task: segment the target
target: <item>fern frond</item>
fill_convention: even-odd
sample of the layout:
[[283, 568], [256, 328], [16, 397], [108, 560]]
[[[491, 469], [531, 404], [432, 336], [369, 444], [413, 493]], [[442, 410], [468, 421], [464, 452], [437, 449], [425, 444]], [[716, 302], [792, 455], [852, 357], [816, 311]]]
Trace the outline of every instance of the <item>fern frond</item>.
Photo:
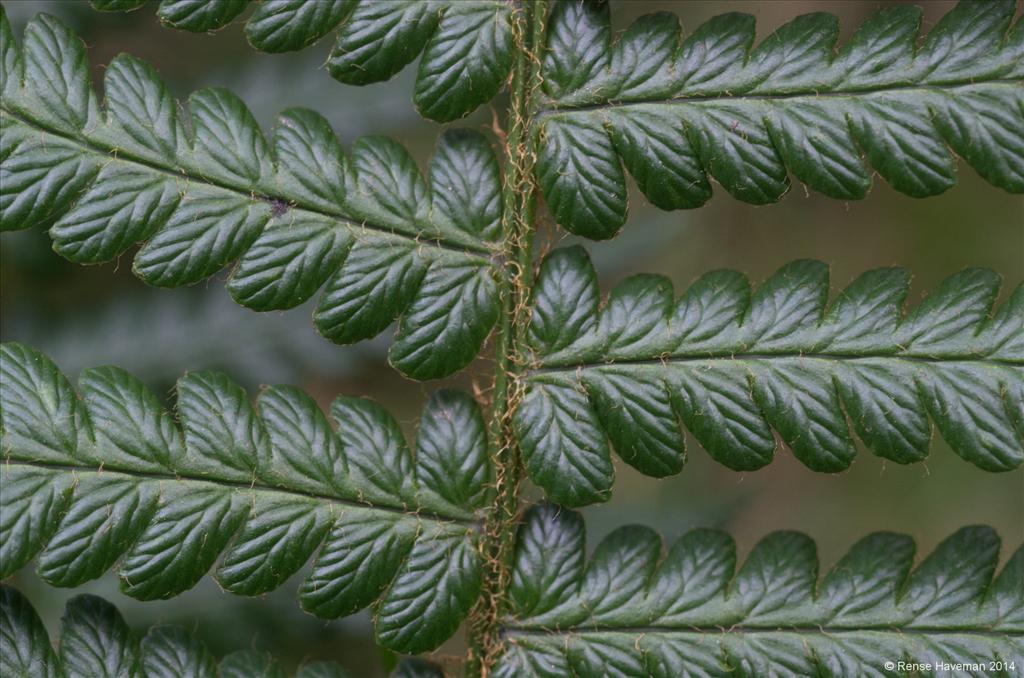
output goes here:
[[[443, 123], [463, 117], [496, 96], [511, 69], [513, 51], [509, 18], [514, 4], [500, 0], [267, 0], [258, 2], [244, 29], [251, 46], [266, 52], [286, 52], [309, 47], [340, 24], [337, 41], [326, 65], [331, 75], [342, 83], [361, 85], [388, 80], [422, 54], [417, 73], [414, 102], [422, 115]], [[164, 25], [196, 32], [218, 30], [244, 12], [250, 0], [162, 0], [157, 13]], [[93, 0], [94, 8], [110, 11], [132, 10], [143, 4], [137, 0]]]
[[607, 499], [613, 476], [608, 439], [622, 459], [645, 474], [661, 477], [681, 471], [684, 461], [683, 424], [717, 461], [735, 470], [753, 470], [770, 463], [777, 445], [772, 428], [804, 464], [815, 471], [838, 472], [852, 464], [856, 449], [849, 424], [872, 453], [904, 465], [927, 457], [933, 423], [955, 452], [981, 469], [1006, 472], [1024, 462], [1024, 285], [1018, 285], [1006, 303], [991, 313], [1001, 280], [991, 271], [971, 268], [946, 279], [917, 308], [901, 316], [910, 274], [895, 267], [863, 273], [828, 306], [829, 276], [826, 264], [799, 260], [782, 268], [752, 293], [744, 275], [730, 270], [704, 274], [677, 301], [667, 277], [639, 274], [617, 285], [602, 308], [595, 271], [581, 247], [553, 251], [543, 262], [534, 291], [529, 339], [534, 349], [534, 367], [525, 377], [526, 393], [513, 419], [528, 471], [554, 501], [572, 506]]
[[482, 415], [470, 395], [442, 390], [432, 397], [422, 414], [415, 455], [409, 450], [395, 419], [374, 401], [340, 397], [330, 407], [336, 433], [310, 396], [290, 386], [265, 388], [254, 408], [241, 388], [217, 372], [194, 372], [182, 377], [176, 386], [179, 425], [140, 382], [115, 366], [82, 371], [78, 394], [48, 358], [25, 346], [11, 343], [0, 347], [0, 449], [3, 455], [0, 507], [0, 577], [6, 577], [37, 556], [39, 576], [55, 586], [77, 586], [118, 564], [123, 592], [140, 600], [168, 598], [190, 588], [219, 561], [214, 574], [221, 587], [236, 594], [257, 595], [280, 586], [321, 547], [298, 594], [302, 608], [320, 617], [335, 618], [374, 604], [377, 642], [407, 654], [435, 648], [454, 632], [478, 595], [481, 568], [477, 542], [477, 511], [485, 505], [491, 470]]
[[[62, 621], [59, 648], [54, 650], [44, 625], [29, 601], [13, 587], [0, 584], [0, 668], [6, 678], [96, 678], [100, 677], [139, 678], [285, 678], [285, 673], [271, 655], [251, 650], [230, 653], [218, 663], [202, 643], [181, 628], [169, 626], [152, 627], [141, 637], [130, 629], [116, 607], [102, 598], [90, 595], [80, 595], [68, 601]], [[347, 678], [351, 675], [339, 664], [327, 660], [303, 663], [294, 678]], [[422, 661], [404, 660], [392, 675], [413, 678], [434, 678], [442, 675], [439, 668]]]
[[538, 180], [556, 220], [574, 233], [597, 239], [612, 237], [625, 222], [627, 207], [624, 165], [648, 199], [662, 209], [695, 208], [711, 198], [710, 174], [735, 198], [755, 205], [776, 202], [789, 190], [789, 173], [816, 191], [841, 200], [863, 199], [872, 184], [869, 165], [898, 191], [918, 198], [942, 193], [956, 183], [954, 151], [991, 184], [1014, 193], [1024, 193], [1024, 20], [1009, 29], [1015, 12], [1015, 0], [963, 1], [945, 15], [916, 47], [922, 11], [907, 4], [886, 8], [867, 19], [842, 48], [837, 50], [838, 18], [819, 12], [796, 17], [754, 47], [755, 17], [734, 12], [715, 17], [681, 40], [678, 17], [667, 12], [644, 16], [612, 42], [608, 3], [588, 0], [559, 0], [549, 16], [544, 74], [546, 100], [540, 103]]
[[238, 303], [262, 311], [295, 307], [326, 285], [314, 316], [318, 330], [330, 340], [344, 344], [372, 337], [399, 319], [390, 361], [403, 373], [421, 379], [442, 377], [461, 369], [475, 357], [498, 316], [496, 270], [491, 261], [501, 222], [500, 173], [492, 148], [483, 135], [463, 129], [444, 133], [434, 157], [427, 185], [405, 148], [384, 137], [364, 137], [345, 156], [327, 121], [312, 111], [292, 108], [281, 115], [269, 144], [242, 102], [225, 89], [203, 89], [189, 98], [190, 117], [178, 116], [174, 102], [151, 66], [127, 56], [115, 57], [105, 72], [105, 106], [101, 107], [91, 87], [82, 41], [56, 19], [40, 14], [26, 28], [23, 50], [15, 47], [6, 17], [0, 17], [3, 95], [0, 110], [0, 222], [5, 231], [50, 224], [55, 250], [72, 261], [94, 263], [111, 260], [144, 240], [133, 267], [138, 276], [154, 286], [179, 286], [200, 281], [238, 259], [227, 287]]
[[860, 540], [819, 583], [815, 542], [799, 532], [777, 532], [762, 539], [738, 570], [735, 545], [729, 534], [703, 528], [683, 534], [664, 555], [660, 535], [645, 526], [627, 526], [615, 531], [599, 544], [589, 562], [585, 562], [583, 521], [578, 513], [549, 506], [531, 508], [519, 531], [510, 591], [510, 613], [503, 622], [505, 649], [494, 675], [503, 677], [612, 676], [672, 678], [744, 676], [825, 676], [831, 678], [915, 676], [923, 673], [899, 664], [943, 662], [983, 667], [949, 672], [936, 670], [935, 675], [1003, 675], [999, 662], [1024, 662], [1024, 547], [1017, 550], [996, 577], [1001, 541], [990, 527], [966, 527], [952, 534], [913, 570], [915, 544], [908, 536], [879, 532]]

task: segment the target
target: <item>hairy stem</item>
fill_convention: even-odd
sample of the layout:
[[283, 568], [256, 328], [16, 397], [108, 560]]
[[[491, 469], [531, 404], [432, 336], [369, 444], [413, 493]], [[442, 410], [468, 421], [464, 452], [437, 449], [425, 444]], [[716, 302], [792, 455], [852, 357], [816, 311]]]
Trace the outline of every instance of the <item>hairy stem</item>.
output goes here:
[[485, 567], [481, 596], [470, 617], [470, 645], [466, 676], [486, 676], [501, 649], [497, 622], [503, 606], [519, 504], [518, 494], [521, 472], [518, 450], [511, 429], [511, 415], [519, 396], [520, 382], [518, 376], [523, 364], [521, 351], [528, 317], [528, 304], [533, 275], [533, 241], [535, 202], [533, 170], [535, 155], [529, 133], [532, 98], [540, 83], [540, 65], [535, 46], [540, 44], [546, 12], [546, 0], [528, 0], [517, 6], [512, 17], [512, 29], [516, 47], [516, 58], [511, 78], [505, 154], [503, 194], [503, 251], [504, 273], [500, 285], [502, 311], [496, 334], [496, 364], [493, 388], [490, 430], [496, 479], [494, 498], [486, 519], [483, 543]]

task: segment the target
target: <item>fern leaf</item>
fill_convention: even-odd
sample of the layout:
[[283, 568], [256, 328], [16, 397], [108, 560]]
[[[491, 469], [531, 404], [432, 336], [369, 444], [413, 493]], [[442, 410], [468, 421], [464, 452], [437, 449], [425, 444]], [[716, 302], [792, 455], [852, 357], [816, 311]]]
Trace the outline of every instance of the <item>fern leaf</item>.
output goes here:
[[[103, 598], [91, 595], [79, 595], [68, 601], [62, 621], [59, 647], [55, 652], [44, 625], [29, 601], [15, 588], [3, 584], [0, 588], [0, 668], [9, 678], [96, 678], [100, 676], [133, 678], [285, 678], [285, 672], [270, 655], [252, 650], [236, 651], [226, 656], [218, 663], [201, 641], [179, 627], [159, 626], [151, 628], [141, 638], [130, 629], [117, 609]], [[351, 675], [338, 663], [326, 661], [305, 662], [294, 675], [298, 678], [347, 678]], [[422, 660], [403, 660], [392, 676], [428, 678], [441, 675], [439, 668]]]
[[333, 29], [352, 9], [355, 0], [323, 0], [319, 2], [304, 2], [300, 0], [270, 0], [257, 4], [245, 27], [245, 33], [251, 45], [264, 52], [279, 53], [303, 49], [313, 44]]
[[220, 587], [237, 594], [257, 595], [280, 586], [321, 547], [298, 595], [303, 608], [316, 615], [334, 619], [375, 603], [377, 640], [388, 648], [410, 653], [433, 649], [454, 632], [476, 598], [480, 580], [475, 513], [484, 506], [491, 476], [483, 418], [471, 396], [443, 390], [433, 396], [423, 412], [415, 455], [408, 448], [395, 419], [374, 401], [340, 397], [330, 407], [339, 431], [335, 432], [309, 395], [289, 386], [265, 388], [254, 408], [242, 389], [218, 372], [185, 374], [177, 383], [177, 421], [139, 381], [116, 367], [83, 370], [77, 393], [49, 359], [24, 345], [9, 343], [0, 348], [0, 448], [3, 452], [0, 545], [0, 575], [5, 578], [37, 556], [41, 578], [56, 586], [77, 586], [118, 564], [123, 592], [142, 600], [170, 597], [192, 587], [213, 565]]
[[734, 470], [752, 471], [769, 463], [777, 446], [772, 428], [807, 467], [822, 472], [840, 472], [852, 463], [856, 450], [849, 423], [872, 453], [904, 465], [927, 457], [932, 423], [957, 454], [985, 471], [1008, 471], [1024, 462], [1024, 285], [1019, 285], [1001, 307], [991, 312], [1001, 281], [989, 270], [969, 269], [948, 278], [915, 309], [901, 316], [909, 282], [908, 272], [894, 267], [863, 273], [828, 306], [829, 274], [821, 262], [797, 261], [784, 267], [752, 293], [745, 277], [731, 270], [704, 274], [676, 301], [669, 279], [653, 275], [636, 275], [617, 286], [600, 308], [596, 274], [585, 252], [576, 246], [554, 251], [542, 263], [534, 292], [529, 338], [534, 350], [534, 367], [525, 377], [526, 392], [513, 419], [530, 475], [557, 502], [573, 506], [607, 498], [613, 480], [608, 440], [622, 459], [645, 474], [660, 477], [678, 472], [684, 464], [684, 424], [714, 459]]
[[918, 198], [938, 194], [956, 184], [954, 151], [992, 185], [1017, 194], [1024, 191], [1024, 20], [1009, 28], [1015, 12], [1015, 0], [963, 1], [945, 15], [917, 46], [922, 10], [905, 4], [887, 8], [868, 18], [841, 49], [835, 49], [839, 31], [837, 18], [824, 12], [798, 16], [754, 47], [755, 23], [751, 15], [730, 13], [713, 18], [682, 39], [677, 16], [665, 12], [641, 17], [612, 43], [608, 2], [559, 0], [548, 21], [537, 177], [556, 220], [574, 233], [597, 239], [611, 238], [625, 222], [627, 207], [624, 165], [648, 199], [663, 210], [702, 206], [711, 196], [710, 175], [736, 198], [755, 205], [776, 202], [789, 190], [789, 173], [816, 191], [841, 200], [864, 198], [872, 183], [870, 166], [898, 191]]
[[156, 286], [178, 286], [198, 282], [237, 260], [227, 287], [238, 303], [262, 311], [295, 307], [326, 286], [314, 317], [319, 331], [334, 342], [348, 343], [372, 337], [400, 318], [391, 360], [404, 374], [421, 379], [437, 378], [461, 369], [474, 358], [498, 316], [496, 270], [490, 263], [501, 221], [500, 179], [496, 156], [483, 135], [465, 130], [444, 133], [426, 183], [405, 149], [383, 136], [359, 139], [346, 158], [325, 119], [310, 111], [292, 108], [281, 115], [271, 141], [266, 140], [243, 103], [223, 88], [198, 91], [189, 99], [190, 120], [183, 119], [151, 66], [127, 56], [116, 57], [105, 73], [106, 105], [101, 108], [91, 86], [82, 42], [57, 20], [40, 14], [26, 27], [24, 50], [15, 49], [6, 18], [1, 19], [3, 79], [0, 217], [5, 231], [50, 224], [55, 250], [72, 261], [94, 263], [111, 260], [143, 240], [133, 268], [141, 279]]
[[171, 26], [195, 32], [202, 32], [214, 30], [224, 26], [234, 19], [245, 10], [248, 4], [248, 0], [166, 0], [159, 5], [158, 14], [161, 21]]
[[[346, 0], [266, 0], [257, 4], [244, 29], [251, 46], [266, 52], [285, 52], [306, 48], [338, 26], [337, 42], [327, 62], [328, 72], [342, 83], [361, 85], [388, 80], [422, 54], [416, 77], [414, 103], [423, 116], [445, 123], [465, 116], [497, 95], [511, 69], [513, 51], [509, 19], [514, 5], [498, 0]], [[157, 12], [162, 22], [172, 27], [197, 32], [221, 29], [245, 10], [250, 0], [162, 0]], [[94, 8], [113, 12], [134, 9], [142, 3], [93, 0]]]
[[996, 577], [1001, 541], [991, 528], [974, 525], [955, 532], [913, 569], [915, 544], [905, 535], [881, 532], [862, 539], [819, 581], [815, 543], [798, 532], [777, 532], [762, 539], [739, 568], [732, 538], [719, 530], [697, 529], [682, 535], [663, 556], [661, 538], [650, 528], [628, 525], [608, 535], [585, 563], [583, 522], [578, 513], [549, 506], [531, 508], [519, 530], [510, 593], [510, 612], [503, 622], [505, 649], [495, 671], [495, 676], [627, 676], [668, 678], [750, 676], [888, 677], [921, 675], [899, 664], [944, 662], [982, 667], [949, 675], [989, 675], [990, 662], [1024, 662], [1024, 548], [1017, 549]]

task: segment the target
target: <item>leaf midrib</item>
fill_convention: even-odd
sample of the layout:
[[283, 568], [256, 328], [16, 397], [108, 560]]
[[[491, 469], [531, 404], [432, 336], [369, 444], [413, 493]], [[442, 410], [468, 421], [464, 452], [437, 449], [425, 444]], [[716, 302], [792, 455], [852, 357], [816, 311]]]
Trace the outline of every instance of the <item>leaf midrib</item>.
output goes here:
[[541, 362], [540, 366], [530, 370], [529, 374], [537, 374], [567, 372], [598, 368], [624, 366], [670, 366], [674, 364], [682, 364], [715, 361], [720, 361], [734, 364], [746, 361], [767, 361], [801, 359], [843, 363], [856, 363], [860, 361], [892, 360], [917, 363], [947, 365], [961, 363], [972, 364], [976, 363], [1010, 367], [1024, 367], [1024, 362], [1012, 359], [959, 356], [946, 358], [929, 356], [886, 353], [871, 354], [857, 353], [819, 353], [780, 352], [772, 353], [695, 354], [638, 359], [630, 359], [602, 361], [555, 361], [548, 363]]
[[694, 635], [699, 636], [736, 634], [753, 635], [770, 635], [791, 634], [837, 636], [872, 632], [893, 633], [901, 635], [943, 636], [950, 635], [962, 636], [966, 635], [1001, 638], [1024, 638], [1024, 631], [1007, 630], [1003, 631], [989, 628], [944, 627], [940, 626], [918, 627], [894, 624], [851, 626], [805, 625], [784, 626], [780, 625], [762, 626], [741, 624], [729, 626], [620, 626], [603, 628], [599, 626], [584, 627], [574, 626], [557, 629], [551, 629], [539, 626], [524, 626], [506, 625], [501, 628], [506, 636], [528, 636], [553, 637], [584, 636], [591, 634], [633, 637], [639, 635]]
[[115, 161], [133, 164], [174, 178], [187, 180], [251, 199], [256, 199], [267, 203], [288, 205], [289, 210], [299, 209], [339, 221], [356, 235], [361, 230], [367, 230], [404, 239], [418, 244], [455, 252], [488, 265], [493, 251], [485, 247], [473, 244], [453, 241], [426, 233], [417, 234], [379, 224], [356, 220], [339, 211], [327, 211], [320, 207], [289, 197], [257, 193], [251, 190], [225, 182], [214, 180], [200, 174], [189, 174], [172, 167], [163, 166], [120, 149], [111, 149], [84, 136], [74, 136], [34, 120], [7, 105], [1, 105], [0, 111], [25, 125], [78, 146], [87, 152], [100, 156], [106, 161]]
[[811, 91], [771, 94], [730, 95], [726, 93], [658, 98], [641, 98], [617, 100], [606, 100], [600, 103], [559, 104], [557, 99], [544, 100], [546, 105], [538, 108], [535, 112], [535, 117], [540, 118], [561, 114], [657, 105], [677, 105], [739, 101], [783, 101], [797, 99], [855, 98], [878, 93], [897, 92], [935, 92], [948, 93], [952, 90], [994, 86], [1021, 87], [1024, 83], [1023, 79], [998, 79], [970, 82], [970, 81], [946, 85], [896, 85], [865, 89], [830, 90], [818, 92]]
[[115, 476], [144, 481], [166, 481], [200, 483], [230, 490], [236, 490], [273, 493], [332, 503], [348, 507], [374, 510], [392, 514], [399, 514], [405, 517], [441, 523], [455, 523], [471, 526], [477, 525], [477, 521], [463, 516], [447, 515], [427, 510], [411, 510], [400, 506], [369, 502], [316, 493], [299, 489], [286, 488], [207, 477], [203, 477], [185, 473], [163, 473], [144, 471], [137, 471], [116, 465], [103, 465], [99, 468], [91, 466], [24, 460], [8, 456], [3, 461], [3, 465], [9, 467], [22, 467], [71, 473], [76, 476], [91, 475], [98, 477]]

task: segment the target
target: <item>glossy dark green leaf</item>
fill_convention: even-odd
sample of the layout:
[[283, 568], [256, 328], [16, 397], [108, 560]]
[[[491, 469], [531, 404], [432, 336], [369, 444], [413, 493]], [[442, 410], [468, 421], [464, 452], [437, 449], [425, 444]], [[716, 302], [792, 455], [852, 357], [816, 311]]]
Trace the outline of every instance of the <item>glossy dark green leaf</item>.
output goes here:
[[683, 466], [684, 441], [664, 385], [658, 382], [641, 384], [632, 381], [628, 372], [609, 371], [601, 373], [588, 374], [583, 377], [583, 382], [597, 413], [601, 427], [622, 459], [647, 475], [662, 477], [677, 473]]
[[249, 248], [268, 223], [271, 215], [270, 205], [255, 203], [243, 197], [225, 196], [218, 190], [191, 186], [183, 197], [180, 207], [155, 235], [145, 244], [136, 256], [133, 269], [137, 275], [149, 284], [166, 287], [196, 283], [214, 274]]
[[489, 242], [499, 241], [502, 217], [501, 196], [501, 176], [497, 157], [485, 138], [471, 131], [451, 128], [443, 133], [431, 162], [429, 178], [432, 204], [434, 209], [433, 219], [439, 223], [452, 226], [471, 236], [482, 237]]
[[[55, 586], [70, 586], [99, 577], [116, 564], [119, 558], [135, 541], [156, 514], [159, 497], [156, 487], [142, 485], [127, 479], [109, 480], [93, 475], [79, 480], [75, 486], [73, 498], [57, 524], [57, 528], [39, 557], [37, 570], [43, 579]], [[49, 476], [50, 483], [59, 482], [55, 477]]]
[[435, 261], [425, 274], [416, 297], [401, 318], [390, 353], [390, 362], [409, 375], [424, 377], [454, 373], [469, 363], [475, 356], [498, 318], [497, 287], [489, 269], [457, 260], [453, 262]]
[[542, 263], [533, 294], [532, 322], [533, 370], [525, 377], [525, 394], [515, 415], [515, 427], [530, 477], [560, 504], [577, 505], [606, 499], [612, 483], [608, 440], [621, 458], [650, 476], [677, 473], [684, 461], [683, 425], [716, 460], [735, 470], [755, 470], [770, 462], [776, 447], [772, 429], [804, 464], [815, 471], [838, 472], [850, 466], [857, 451], [850, 427], [874, 454], [904, 464], [926, 458], [934, 426], [958, 455], [987, 471], [1009, 471], [1024, 463], [1021, 411], [1024, 406], [1024, 350], [1017, 338], [1024, 330], [1024, 286], [993, 312], [1001, 280], [991, 271], [971, 268], [949, 278], [906, 315], [902, 311], [910, 276], [899, 268], [865, 272], [828, 304], [829, 270], [821, 262], [797, 261], [784, 267], [754, 291], [740, 273], [719, 270], [701, 277], [677, 301], [667, 278], [648, 275], [630, 277], [614, 289], [603, 307], [599, 306], [595, 273], [582, 248], [555, 250]]
[[[533, 286], [531, 303], [531, 321], [528, 329], [530, 342], [537, 350], [547, 354], [556, 353], [574, 342], [578, 336], [590, 333], [596, 325], [599, 311], [600, 294], [596, 272], [585, 250], [578, 246], [557, 249], [541, 261], [538, 279], [541, 283]], [[573, 305], [566, 304], [563, 295], [576, 301]]]
[[18, 448], [35, 459], [59, 463], [74, 460], [78, 448], [79, 426], [83, 425], [77, 394], [67, 378], [33, 350], [18, 344], [10, 344], [0, 365], [0, 380], [5, 386], [0, 392], [0, 407], [4, 413], [4, 441], [13, 448]]
[[[341, 82], [358, 85], [389, 79], [422, 54], [417, 76], [414, 100], [422, 115], [444, 123], [464, 116], [496, 95], [509, 74], [512, 60], [512, 40], [509, 20], [513, 7], [499, 0], [390, 0], [386, 3], [373, 0], [266, 0], [258, 3], [245, 25], [245, 34], [254, 48], [268, 52], [283, 52], [304, 49], [338, 27], [337, 41], [328, 61], [328, 71]], [[242, 13], [250, 0], [161, 0], [157, 15], [170, 27], [199, 32], [221, 29]], [[142, 4], [134, 0], [93, 0], [93, 6], [104, 11], [128, 11]]]
[[[489, 258], [498, 241], [502, 214], [501, 179], [493, 148], [481, 134], [465, 130], [444, 133], [432, 164], [429, 185], [406, 150], [389, 138], [369, 137], [356, 141], [347, 158], [325, 119], [310, 111], [291, 109], [281, 114], [271, 140], [266, 139], [242, 101], [225, 89], [205, 89], [189, 97], [186, 120], [151, 66], [127, 56], [116, 57], [105, 72], [105, 105], [101, 110], [91, 86], [82, 42], [57, 20], [42, 14], [28, 23], [22, 50], [4, 37], [6, 79], [0, 117], [3, 133], [0, 161], [0, 215], [5, 231], [48, 225], [56, 251], [75, 262], [94, 263], [113, 260], [143, 241], [132, 269], [149, 284], [171, 287], [195, 283], [238, 261], [227, 286], [237, 302], [262, 312], [299, 306], [327, 284], [317, 312], [317, 326], [330, 340], [345, 343], [373, 337], [401, 318], [392, 363], [407, 375], [422, 379], [443, 377], [465, 366], [475, 357], [497, 318], [496, 269]], [[163, 3], [163, 9], [190, 16], [214, 11], [216, 3]], [[5, 16], [0, 32], [11, 35]]]
[[250, 43], [259, 50], [267, 52], [284, 52], [302, 49], [311, 45], [332, 30], [351, 9], [356, 0], [319, 0], [315, 2], [300, 0], [267, 0], [258, 4], [246, 23], [245, 32]]
[[21, 69], [14, 72], [13, 83], [9, 81], [4, 88], [4, 94], [9, 97], [16, 93], [18, 82], [38, 83], [23, 93], [27, 104], [39, 111], [38, 120], [65, 134], [74, 134], [81, 131], [89, 122], [95, 122], [98, 115], [98, 100], [93, 90], [83, 43], [56, 19], [47, 15], [39, 15], [25, 27], [20, 65]]
[[[166, 225], [180, 203], [182, 189], [173, 178], [116, 164], [110, 164], [100, 169], [93, 183], [78, 199], [74, 213], [61, 219], [51, 229], [57, 251], [69, 260], [85, 262], [109, 260]], [[200, 224], [209, 228], [217, 225], [215, 218]], [[193, 193], [188, 198], [194, 201], [198, 196]], [[190, 205], [192, 214], [196, 214], [194, 205]]]
[[322, 217], [312, 215], [289, 224], [265, 229], [242, 257], [228, 284], [229, 291], [239, 303], [258, 310], [290, 308], [302, 303], [311, 297], [340, 266], [352, 244], [352, 237], [343, 231], [332, 227], [331, 221]]
[[915, 546], [909, 537], [879, 532], [862, 539], [819, 581], [815, 542], [797, 532], [777, 532], [762, 539], [738, 568], [734, 541], [722, 531], [699, 529], [683, 534], [663, 556], [661, 538], [649, 528], [631, 525], [611, 532], [584, 565], [584, 523], [575, 512], [546, 504], [531, 509], [520, 527], [513, 564], [510, 610], [501, 622], [506, 646], [495, 670], [496, 676], [647, 676], [813, 675], [830, 677], [918, 675], [910, 668], [885, 668], [886, 662], [970, 662], [1019, 661], [1022, 599], [1009, 588], [1020, 581], [1024, 549], [1018, 549], [996, 577], [1001, 541], [989, 527], [965, 527], [944, 540], [912, 573]]
[[593, 90], [595, 80], [600, 81], [602, 72], [608, 65], [610, 46], [610, 20], [609, 3], [605, 0], [594, 2], [553, 2], [548, 20], [547, 43], [544, 58], [545, 90], [554, 96], [582, 89]]
[[509, 19], [512, 8], [506, 3], [489, 0], [444, 0], [437, 2], [398, 1], [394, 2], [357, 2], [339, 29], [337, 43], [328, 61], [328, 69], [336, 79], [349, 84], [364, 84], [389, 79], [422, 53], [416, 81], [414, 101], [423, 115], [442, 122], [462, 117], [496, 95], [511, 69], [512, 43]]
[[421, 416], [417, 436], [416, 458], [419, 472], [419, 502], [440, 511], [447, 505], [483, 508], [487, 496], [484, 490], [492, 480], [490, 462], [487, 453], [486, 429], [482, 414], [473, 401], [457, 391], [444, 390], [434, 393], [428, 401]]
[[13, 468], [4, 468], [2, 498], [4, 511], [0, 518], [0, 568], [5, 577], [29, 563], [32, 559], [47, 543], [58, 529], [71, 497], [74, 481], [70, 478], [58, 478], [56, 473], [45, 469]]
[[327, 338], [338, 343], [350, 343], [374, 336], [393, 323], [403, 308], [407, 308], [421, 284], [426, 271], [426, 263], [416, 245], [411, 243], [382, 240], [356, 244], [348, 254], [344, 267], [329, 279], [314, 316], [317, 328]]
[[422, 54], [417, 75], [414, 100], [419, 111], [428, 118], [443, 122], [460, 118], [495, 96], [508, 76], [512, 60], [512, 45], [510, 15], [513, 8], [507, 3], [491, 0], [443, 0], [439, 2], [421, 2], [413, 0], [396, 0], [392, 2], [368, 2], [364, 0], [353, 3], [352, 10], [341, 23], [336, 45], [328, 61], [328, 69], [333, 77], [344, 83], [361, 85], [389, 79]]
[[224, 589], [234, 592], [261, 591], [272, 590], [282, 585], [289, 574], [301, 568], [321, 543], [334, 517], [329, 509], [314, 500], [296, 500], [265, 495], [255, 497], [243, 526], [224, 555], [217, 572], [217, 580]]
[[19, 678], [58, 678], [62, 673], [59, 661], [50, 644], [46, 629], [28, 600], [12, 587], [3, 584], [0, 588], [0, 666], [3, 670], [4, 675]]
[[537, 179], [555, 219], [569, 230], [594, 239], [606, 239], [614, 236], [625, 219], [627, 208], [625, 178], [612, 144], [599, 119], [565, 116], [547, 121], [539, 134], [540, 158], [537, 167]]
[[[220, 373], [188, 373], [177, 385], [179, 423], [139, 381], [115, 367], [83, 371], [78, 396], [48, 358], [21, 344], [4, 344], [0, 352], [3, 374], [0, 443], [5, 455], [0, 496], [0, 573], [5, 578], [38, 556], [39, 575], [56, 586], [78, 586], [117, 565], [124, 593], [143, 600], [171, 597], [194, 586], [211, 568], [224, 590], [243, 595], [258, 595], [279, 587], [313, 557], [313, 569], [300, 589], [300, 603], [315, 614], [331, 619], [377, 603], [377, 636], [386, 647], [410, 653], [433, 649], [454, 633], [476, 599], [481, 569], [475, 524], [492, 480], [483, 418], [476, 403], [465, 393], [441, 390], [427, 406], [415, 455], [407, 445], [396, 420], [379, 405], [361, 398], [338, 398], [331, 409], [337, 432], [309, 396], [291, 387], [268, 387], [253, 407], [244, 391]], [[193, 675], [181, 667], [196, 660], [173, 636], [151, 640], [164, 675]]]
[[609, 498], [614, 472], [605, 433], [582, 388], [564, 380], [549, 381], [538, 379], [529, 384], [517, 408], [514, 423], [516, 436], [522, 450], [523, 462], [531, 478], [546, 491], [551, 498], [567, 505], [578, 505]]
[[465, 526], [438, 526], [433, 528], [428, 527], [412, 547], [382, 599], [378, 609], [379, 617], [376, 627], [376, 640], [385, 647], [399, 648], [408, 653], [422, 652], [436, 647], [453, 635], [481, 593], [481, 570], [475, 545]]
[[711, 197], [711, 187], [702, 165], [698, 150], [689, 140], [683, 119], [669, 111], [650, 107], [626, 112], [611, 111], [607, 123], [615, 149], [623, 163], [646, 197], [656, 206], [665, 210], [699, 207]]
[[139, 664], [139, 647], [138, 640], [115, 608], [101, 598], [89, 595], [80, 595], [68, 602], [62, 622], [59, 656], [66, 676], [77, 678], [115, 677], [134, 678], [142, 676]]
[[[0, 587], [0, 668], [12, 678], [286, 678], [286, 673], [269, 654], [253, 650], [231, 652], [218, 663], [201, 641], [180, 628], [165, 626], [152, 627], [141, 638], [131, 631], [116, 608], [104, 599], [91, 595], [79, 595], [68, 601], [61, 625], [58, 652], [54, 653], [46, 630], [29, 601], [13, 587], [5, 585]], [[319, 660], [304, 663], [295, 675], [299, 678], [347, 678], [351, 675], [339, 663]], [[422, 659], [401, 661], [392, 676], [442, 676], [438, 666]]]
[[579, 513], [572, 511], [559, 511], [555, 506], [533, 508], [519, 527], [515, 547], [515, 567], [512, 571], [509, 592], [519, 614], [535, 618], [546, 618], [558, 614], [577, 588], [585, 567], [584, 537], [583, 520]]
[[427, 44], [418, 68], [414, 99], [417, 108], [424, 116], [437, 121], [450, 121], [461, 117], [494, 97], [511, 69], [513, 54], [509, 18], [513, 8], [511, 4], [487, 0], [462, 0], [452, 3], [441, 15], [435, 32]]
[[350, 614], [368, 605], [381, 595], [409, 553], [416, 536], [415, 530], [417, 526], [396, 516], [388, 520], [378, 519], [361, 512], [350, 511], [345, 521], [335, 523], [327, 535], [323, 547], [317, 555], [310, 574], [300, 587], [300, 598], [305, 609], [318, 616], [328, 618]]
[[162, 0], [157, 13], [161, 21], [173, 27], [196, 32], [215, 30], [221, 28], [244, 11], [250, 0]]
[[406, 0], [396, 2], [376, 3], [359, 2], [345, 21], [329, 63], [332, 76], [344, 83], [363, 85], [388, 79], [397, 73], [420, 54], [438, 25], [439, 13], [431, 4]]
[[[21, 229], [36, 223], [48, 223], [58, 216], [57, 208], [68, 203], [81, 193], [97, 175], [98, 168], [70, 142], [49, 142], [6, 115], [0, 115], [0, 208], [3, 219], [0, 223], [0, 230], [7, 231]], [[72, 235], [72, 240], [77, 241], [83, 238], [77, 232]], [[66, 249], [74, 249], [79, 245], [72, 243]]]
[[789, 174], [816, 191], [840, 200], [862, 199], [871, 187], [871, 167], [899, 191], [919, 198], [941, 193], [956, 183], [954, 151], [991, 184], [1014, 193], [1024, 192], [1024, 120], [1020, 63], [1024, 62], [1021, 21], [1011, 30], [1014, 1], [960, 2], [920, 39], [921, 10], [908, 6], [886, 7], [868, 18], [837, 51], [838, 18], [824, 13], [803, 14], [783, 25], [755, 46], [754, 18], [734, 13], [717, 16], [683, 36], [677, 16], [663, 12], [641, 17], [613, 41], [608, 2], [557, 0], [548, 18], [543, 75], [538, 173], [540, 185], [557, 221], [574, 233], [597, 239], [612, 237], [626, 220], [624, 165], [649, 201], [666, 210], [701, 206], [711, 197], [710, 175], [737, 199], [758, 205], [776, 202], [789, 190]]

